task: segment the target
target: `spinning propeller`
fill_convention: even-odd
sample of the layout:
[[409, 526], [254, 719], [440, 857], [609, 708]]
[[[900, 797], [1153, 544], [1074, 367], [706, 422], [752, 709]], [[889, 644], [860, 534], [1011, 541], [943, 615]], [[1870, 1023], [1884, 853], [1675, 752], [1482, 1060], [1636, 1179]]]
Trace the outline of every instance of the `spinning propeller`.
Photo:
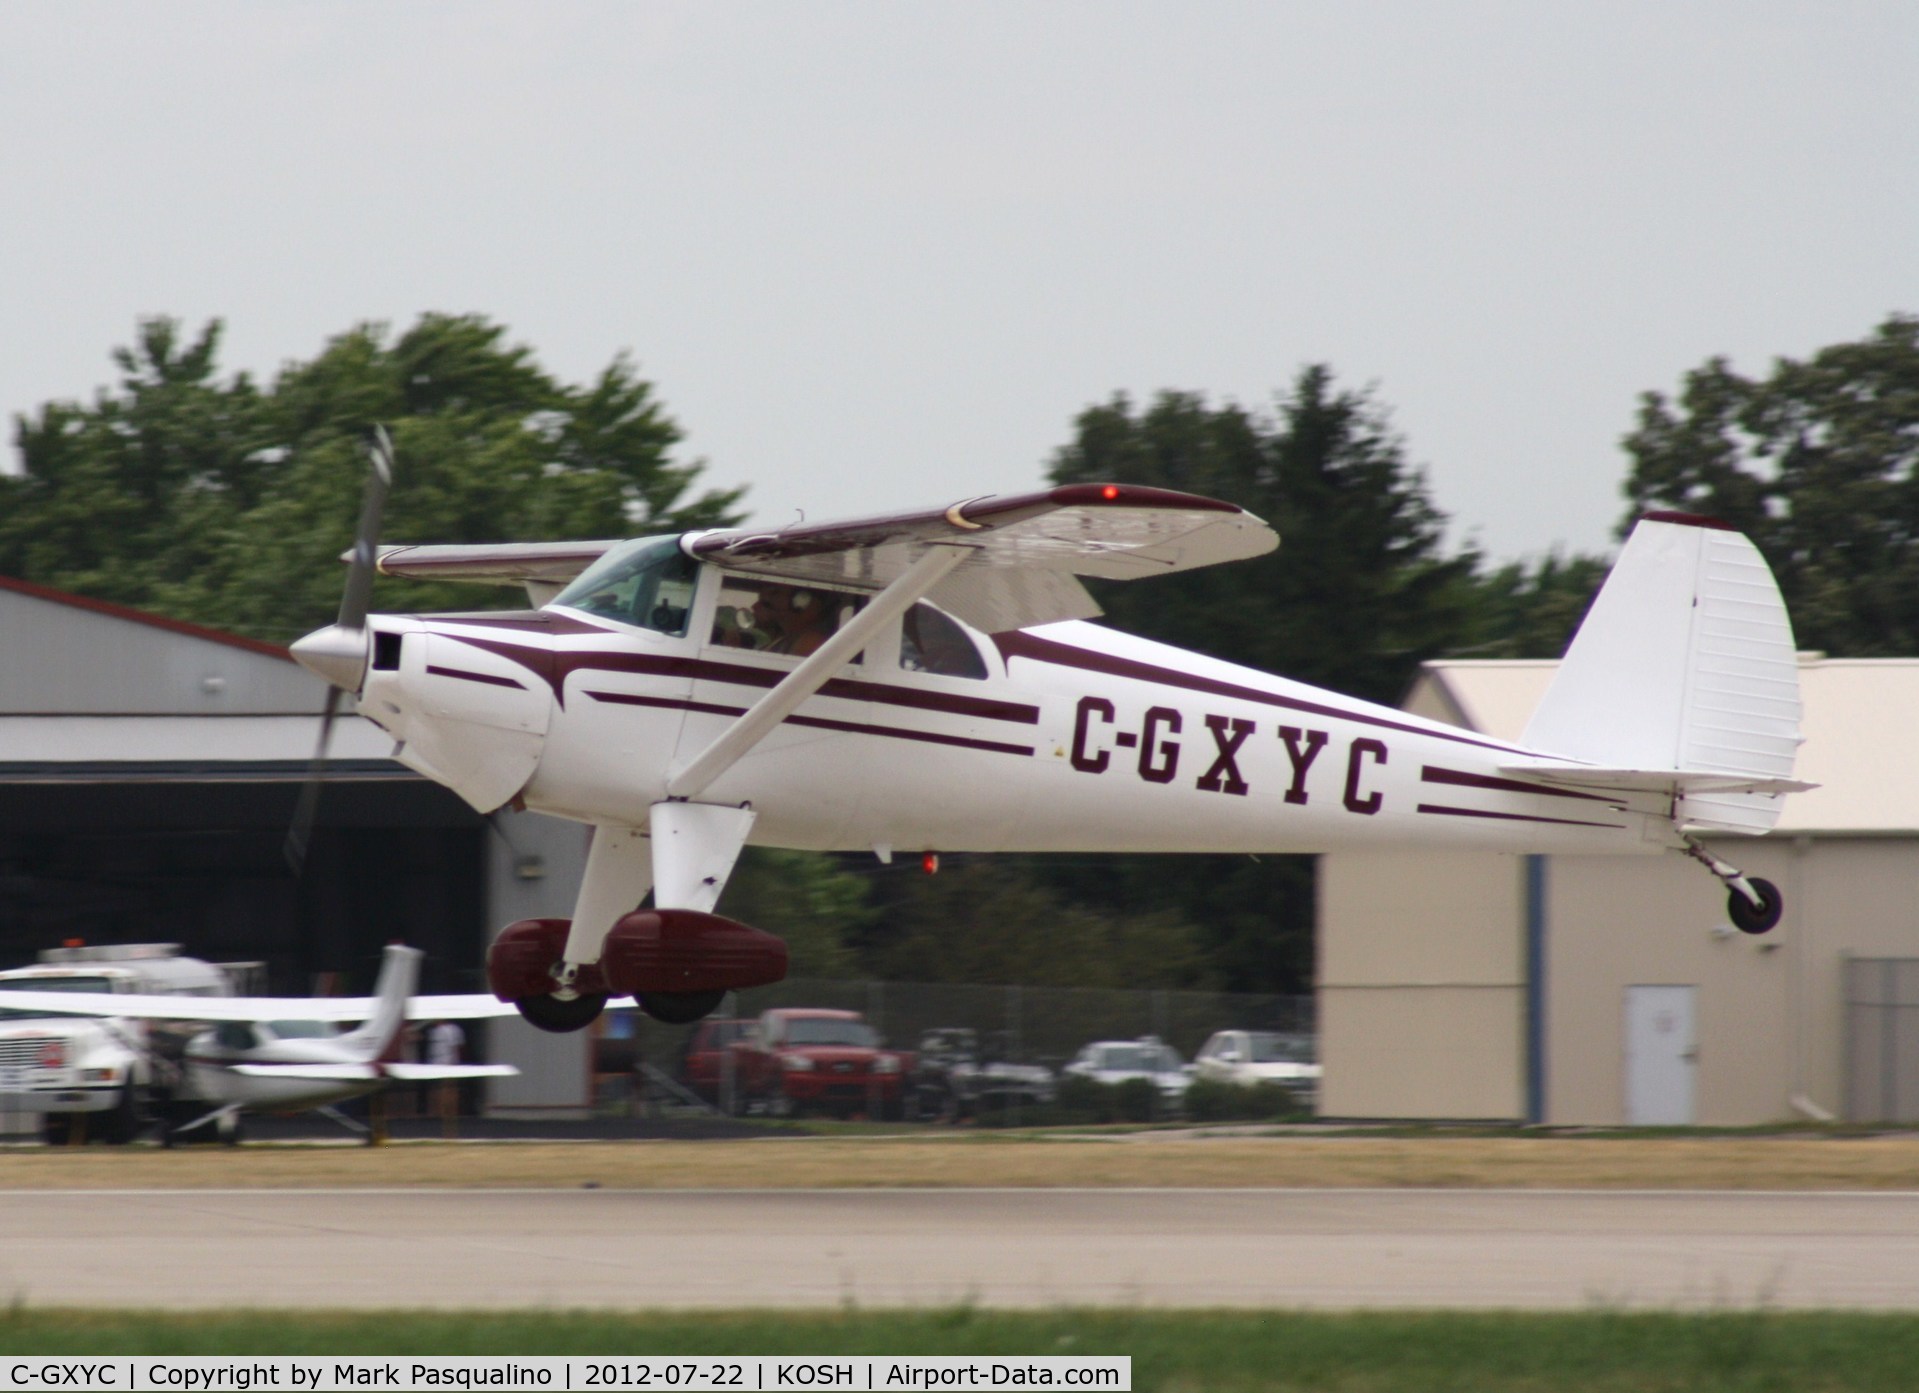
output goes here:
[[393, 446], [385, 427], [375, 425], [369, 451], [371, 466], [367, 474], [345, 589], [335, 623], [298, 639], [290, 648], [295, 660], [331, 684], [323, 707], [316, 749], [282, 851], [296, 878], [303, 868], [317, 811], [325, 761], [342, 694], [361, 690], [368, 663], [368, 637], [366, 627], [381, 519], [394, 470]]

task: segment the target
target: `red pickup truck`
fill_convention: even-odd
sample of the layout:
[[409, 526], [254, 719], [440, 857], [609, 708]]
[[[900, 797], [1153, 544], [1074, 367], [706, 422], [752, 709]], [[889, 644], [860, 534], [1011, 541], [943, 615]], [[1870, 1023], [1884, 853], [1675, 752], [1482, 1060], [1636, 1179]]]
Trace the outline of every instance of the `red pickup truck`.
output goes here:
[[751, 1019], [709, 1018], [698, 1023], [689, 1034], [682, 1048], [678, 1070], [680, 1082], [690, 1091], [728, 1111], [739, 1111], [740, 1090], [735, 1073], [737, 1066], [730, 1047], [747, 1037], [756, 1023]]
[[766, 1011], [745, 1038], [733, 1044], [734, 1072], [741, 1099], [776, 1115], [790, 1115], [814, 1108], [839, 1115], [898, 1116], [901, 1111], [905, 1079], [913, 1067], [913, 1054], [882, 1048], [877, 1033], [857, 1012], [806, 1008], [783, 1008]]

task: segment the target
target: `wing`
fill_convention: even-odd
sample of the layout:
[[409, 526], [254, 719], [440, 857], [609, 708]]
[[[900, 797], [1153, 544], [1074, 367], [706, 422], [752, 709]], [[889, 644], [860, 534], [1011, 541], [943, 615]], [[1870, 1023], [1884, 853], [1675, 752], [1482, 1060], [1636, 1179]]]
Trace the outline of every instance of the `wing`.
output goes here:
[[375, 565], [379, 573], [415, 579], [464, 581], [479, 583], [518, 583], [524, 585], [531, 603], [540, 607], [549, 602], [571, 581], [619, 541], [615, 540], [458, 545], [394, 546], [380, 549]]
[[539, 582], [564, 586], [621, 540], [456, 545], [390, 546], [380, 548], [375, 567], [382, 574], [415, 579], [466, 581], [482, 583], [518, 583]]
[[1230, 503], [1167, 490], [1120, 484], [1074, 484], [1030, 494], [973, 499], [936, 511], [794, 526], [770, 532], [736, 530], [694, 534], [683, 543], [692, 554], [728, 568], [788, 580], [880, 591], [935, 546], [963, 547], [967, 558], [929, 592], [929, 599], [986, 633], [1101, 613], [1079, 577], [1130, 580], [1263, 555], [1278, 546], [1278, 537], [1264, 522]]
[[235, 1073], [248, 1077], [347, 1082], [373, 1082], [384, 1078], [407, 1082], [449, 1081], [515, 1076], [520, 1072], [513, 1066], [505, 1064], [437, 1065], [399, 1063], [369, 1064], [310, 1063], [260, 1064], [238, 1063], [225, 1066]]
[[[928, 511], [800, 525], [769, 531], [738, 529], [689, 534], [682, 543], [692, 555], [736, 571], [878, 592], [936, 545], [965, 547], [968, 558], [932, 590], [928, 598], [978, 629], [991, 633], [1066, 619], [1095, 617], [1101, 612], [1079, 577], [1130, 580], [1263, 555], [1278, 546], [1278, 536], [1262, 521], [1231, 503], [1169, 490], [1124, 484], [1075, 484], [1027, 494], [983, 497]], [[376, 564], [383, 574], [415, 578], [525, 584], [536, 603], [544, 603], [617, 541], [384, 547]]]
[[[204, 997], [136, 994], [0, 991], [0, 1010], [18, 1015], [78, 1016], [218, 1022], [269, 1022], [279, 1020], [354, 1022], [370, 1019], [376, 1006], [375, 998]], [[483, 994], [409, 997], [407, 1015], [410, 1020], [501, 1018], [518, 1014], [514, 1006]], [[618, 1009], [635, 1004], [631, 997], [611, 999], [609, 1008]]]

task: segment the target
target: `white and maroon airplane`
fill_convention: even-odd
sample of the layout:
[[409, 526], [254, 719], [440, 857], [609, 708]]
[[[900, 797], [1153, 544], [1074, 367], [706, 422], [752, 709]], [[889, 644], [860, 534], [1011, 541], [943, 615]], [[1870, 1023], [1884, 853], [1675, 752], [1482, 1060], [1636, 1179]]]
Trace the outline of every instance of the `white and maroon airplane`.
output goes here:
[[[780, 980], [787, 956], [778, 938], [712, 913], [742, 845], [871, 852], [1314, 852], [1369, 844], [1531, 852], [1685, 853], [1729, 884], [1729, 916], [1748, 933], [1770, 930], [1782, 914], [1777, 888], [1707, 854], [1697, 834], [1766, 831], [1792, 790], [1800, 708], [1791, 628], [1770, 571], [1747, 539], [1708, 518], [1653, 513], [1636, 527], [1521, 742], [1508, 743], [1085, 622], [1100, 613], [1080, 577], [1130, 581], [1265, 554], [1278, 544], [1268, 526], [1231, 503], [1129, 484], [1073, 485], [892, 517], [596, 542], [374, 548], [392, 458], [381, 437], [339, 623], [297, 641], [293, 652], [398, 741], [395, 757], [487, 813], [510, 803], [594, 826], [584, 881], [569, 917], [521, 921], [504, 929], [488, 954], [491, 990], [546, 1030], [579, 1029], [624, 992], [661, 1020], [696, 1020], [731, 990]], [[521, 612], [366, 616], [374, 569], [389, 575], [524, 584], [537, 608]]]

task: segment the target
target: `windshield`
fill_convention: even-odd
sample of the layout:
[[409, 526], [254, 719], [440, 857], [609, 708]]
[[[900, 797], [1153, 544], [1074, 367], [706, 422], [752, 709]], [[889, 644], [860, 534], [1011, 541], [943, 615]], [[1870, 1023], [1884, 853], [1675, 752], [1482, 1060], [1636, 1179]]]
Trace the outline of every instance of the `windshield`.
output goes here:
[[330, 1038], [338, 1033], [334, 1025], [328, 1022], [309, 1020], [277, 1020], [269, 1023], [268, 1027], [274, 1036], [280, 1039], [311, 1038]]
[[1098, 1067], [1106, 1070], [1148, 1073], [1176, 1071], [1181, 1067], [1178, 1056], [1169, 1047], [1162, 1045], [1119, 1045], [1107, 1047]]
[[676, 536], [637, 539], [610, 550], [562, 591], [552, 602], [602, 617], [676, 636], [684, 636], [698, 573], [698, 563], [681, 551]]
[[[113, 989], [113, 983], [107, 978], [94, 976], [50, 976], [46, 977], [0, 979], [0, 993], [11, 991], [82, 993], [110, 993]], [[41, 1019], [78, 1014], [39, 1010], [8, 1009], [0, 1008], [0, 1019], [36, 1018]]]
[[787, 1024], [785, 1043], [789, 1045], [832, 1045], [871, 1049], [877, 1047], [878, 1039], [876, 1032], [864, 1022], [849, 1020], [810, 1018], [791, 1019]]
[[1255, 1033], [1250, 1036], [1252, 1060], [1259, 1063], [1285, 1062], [1290, 1063], [1312, 1063], [1314, 1054], [1311, 1038], [1307, 1036], [1264, 1033]]

